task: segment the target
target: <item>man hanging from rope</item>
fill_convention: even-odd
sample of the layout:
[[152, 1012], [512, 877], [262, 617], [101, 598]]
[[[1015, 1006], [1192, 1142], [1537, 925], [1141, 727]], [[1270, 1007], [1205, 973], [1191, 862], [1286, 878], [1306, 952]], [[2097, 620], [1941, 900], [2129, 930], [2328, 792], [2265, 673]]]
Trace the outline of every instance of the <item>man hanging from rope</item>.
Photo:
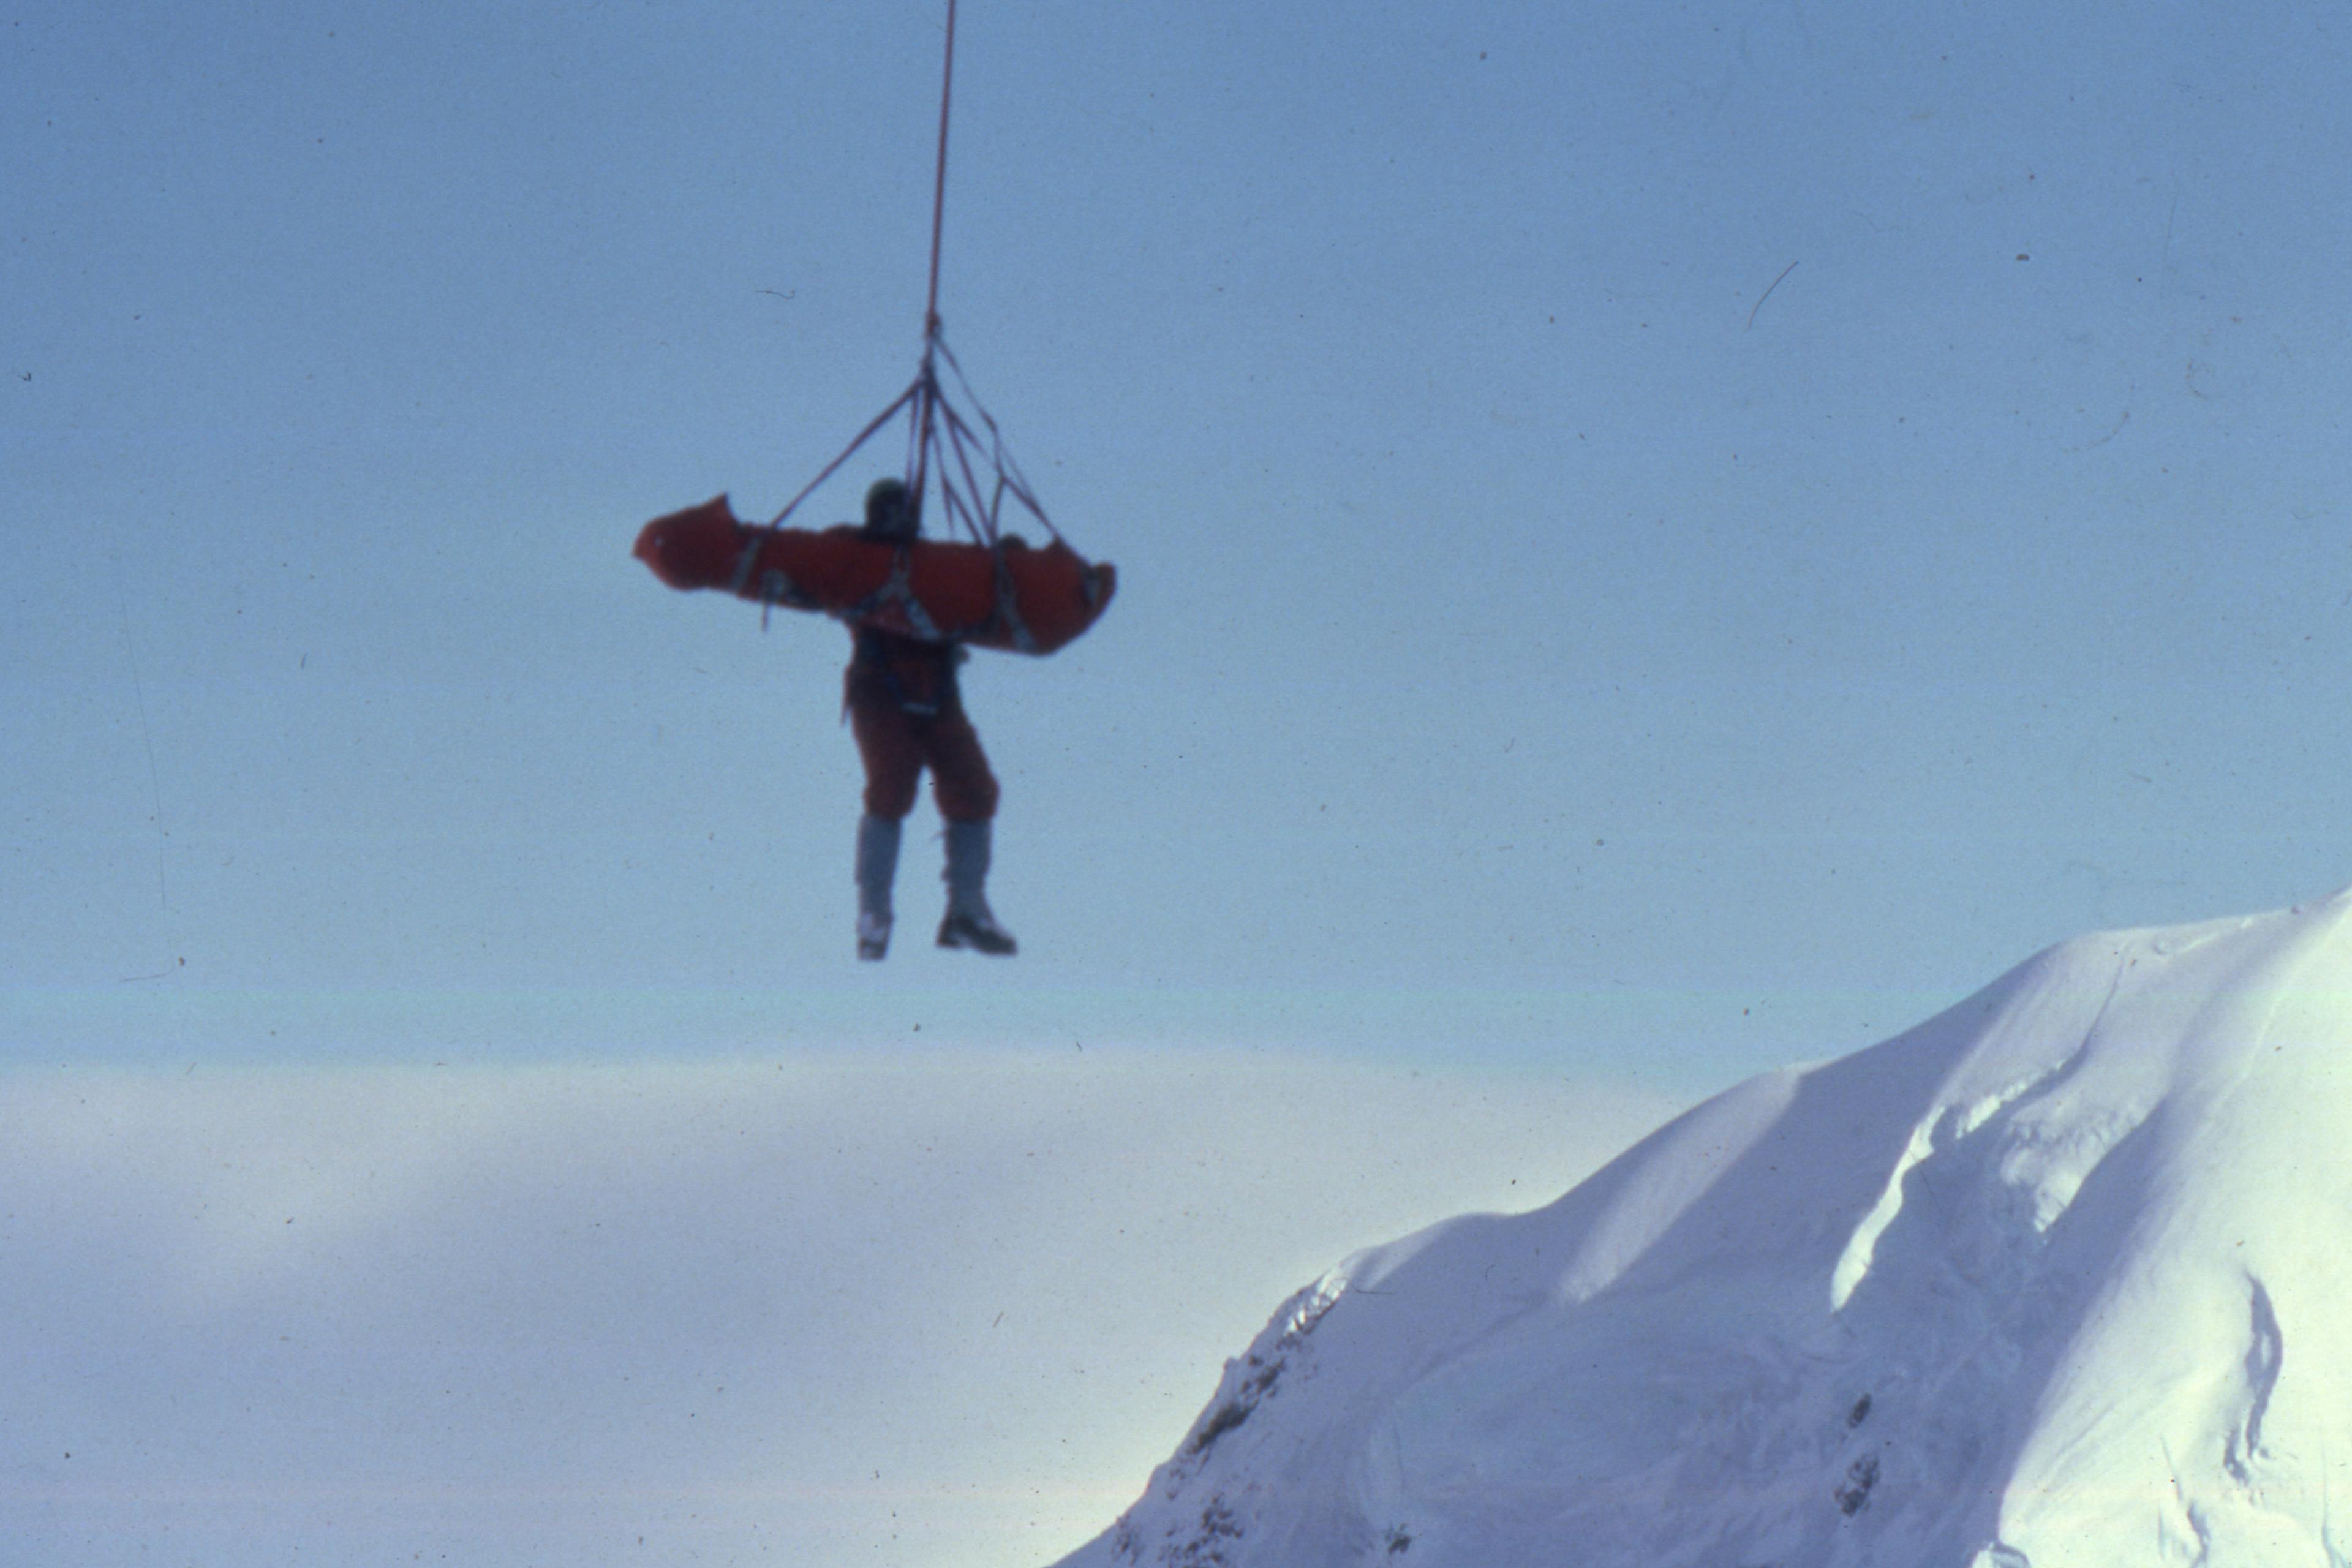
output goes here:
[[[1006, 956], [1017, 952], [1016, 940], [995, 921], [984, 894], [999, 788], [961, 700], [956, 668], [969, 656], [959, 642], [925, 640], [856, 623], [853, 656], [845, 676], [845, 707], [861, 755], [866, 780], [856, 845], [857, 951], [862, 960], [878, 961], [886, 956], [893, 921], [892, 889], [904, 819], [915, 805], [921, 772], [930, 769], [935, 800], [945, 825], [947, 909], [937, 935], [937, 945]], [[896, 544], [910, 543], [920, 532], [919, 509], [904, 482], [888, 477], [874, 483], [865, 498], [865, 536]]]

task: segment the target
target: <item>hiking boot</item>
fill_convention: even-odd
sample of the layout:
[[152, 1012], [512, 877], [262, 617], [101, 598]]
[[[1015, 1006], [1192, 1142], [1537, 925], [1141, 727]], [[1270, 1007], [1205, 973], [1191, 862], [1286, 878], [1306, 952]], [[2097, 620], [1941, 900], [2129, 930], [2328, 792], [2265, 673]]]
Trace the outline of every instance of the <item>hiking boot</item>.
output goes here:
[[992, 832], [990, 822], [950, 821], [945, 827], [946, 862], [943, 876], [948, 894], [947, 910], [938, 933], [938, 945], [944, 948], [969, 948], [991, 955], [1011, 955], [1018, 951], [1014, 939], [995, 921], [983, 891], [992, 857]]
[[988, 955], [1007, 956], [1017, 954], [1017, 943], [1013, 935], [997, 923], [992, 915], [983, 910], [976, 912], [968, 910], [948, 912], [938, 930], [937, 945], [944, 949], [968, 948]]

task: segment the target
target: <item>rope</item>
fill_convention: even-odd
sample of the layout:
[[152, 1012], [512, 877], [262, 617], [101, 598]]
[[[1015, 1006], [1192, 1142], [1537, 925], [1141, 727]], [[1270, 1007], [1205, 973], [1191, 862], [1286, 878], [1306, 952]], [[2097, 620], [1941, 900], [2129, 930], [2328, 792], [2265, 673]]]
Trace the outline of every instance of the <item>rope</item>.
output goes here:
[[926, 309], [926, 342], [937, 336], [940, 323], [937, 310], [940, 266], [945, 182], [957, 7], [956, 0], [949, 0], [935, 179], [933, 233], [929, 262], [929, 279]]
[[872, 420], [858, 436], [794, 497], [786, 505], [765, 527], [772, 531], [780, 526], [794, 509], [829, 478], [915, 395], [917, 387], [909, 387]]
[[[933, 218], [921, 358], [916, 378], [761, 530], [771, 533], [903, 409], [909, 412], [905, 472], [911, 502], [919, 509], [936, 467], [946, 531], [961, 531], [1001, 555], [1000, 523], [1003, 500], [1010, 494], [1057, 542], [1067, 543], [1047, 515], [1012, 455], [995, 419], [981, 402], [945, 340], [938, 308], [943, 241], [944, 205], [958, 0], [948, 0], [934, 187]], [[986, 433], [986, 443], [946, 395], [938, 368], [943, 359]], [[984, 494], [977, 466], [982, 449], [994, 479], [992, 491]], [[760, 540], [748, 540], [738, 587], [742, 587]]]
[[[1000, 481], [1055, 540], [1067, 543], [1044, 510], [1013, 458], [997, 423], [972, 389], [950, 348], [942, 336], [935, 340], [939, 354], [946, 360], [965, 396], [990, 434], [990, 458]], [[961, 426], [961, 420], [951, 403], [943, 403], [951, 422]]]
[[[964, 427], [950, 407], [949, 413], [949, 447], [961, 470], [964, 483], [968, 509], [974, 518], [973, 527], [992, 548], [998, 542], [992, 518], [979, 508], [981, 487], [967, 450]], [[943, 477], [942, 495], [952, 494]]]
[[923, 357], [919, 375], [914, 436], [915, 448], [909, 489], [915, 505], [919, 508], [926, 487], [934, 431], [934, 410], [940, 397], [933, 356], [942, 327], [937, 308], [942, 249], [944, 200], [957, 5], [956, 0], [948, 0], [948, 7], [935, 178], [933, 224], [925, 316]]

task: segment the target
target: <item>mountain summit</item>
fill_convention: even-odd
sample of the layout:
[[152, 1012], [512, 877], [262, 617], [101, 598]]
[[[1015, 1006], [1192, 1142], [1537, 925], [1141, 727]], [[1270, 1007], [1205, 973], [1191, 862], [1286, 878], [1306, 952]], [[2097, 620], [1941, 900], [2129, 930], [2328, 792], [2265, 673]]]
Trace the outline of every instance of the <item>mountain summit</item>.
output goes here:
[[1838, 1061], [1757, 1078], [1682, 1115], [1549, 1206], [1517, 1216], [1469, 1215], [1357, 1256], [1281, 1307], [1136, 1505], [1063, 1568], [2138, 1568], [2150, 1563], [2352, 1565], [2352, 896], [2261, 917], [2087, 936], [2052, 948], [1925, 1025]]

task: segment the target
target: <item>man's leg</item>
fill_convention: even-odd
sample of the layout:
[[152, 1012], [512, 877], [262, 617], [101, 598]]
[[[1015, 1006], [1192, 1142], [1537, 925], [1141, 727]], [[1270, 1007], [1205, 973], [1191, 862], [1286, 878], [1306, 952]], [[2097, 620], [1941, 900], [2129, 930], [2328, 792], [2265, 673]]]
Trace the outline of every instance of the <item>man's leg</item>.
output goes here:
[[857, 947], [859, 958], [874, 962], [886, 956], [893, 919], [891, 894], [905, 816], [913, 807], [922, 766], [922, 744], [910, 718], [894, 706], [851, 700], [852, 726], [866, 773], [865, 811], [858, 826], [855, 873], [858, 893]]
[[940, 947], [967, 947], [993, 956], [1016, 953], [1018, 942], [992, 916], [984, 889], [992, 850], [992, 819], [1000, 793], [974, 730], [961, 709], [951, 709], [932, 719], [927, 735], [926, 759], [932, 770], [935, 797], [945, 822], [947, 910], [936, 940]]
[[858, 957], [877, 962], [886, 956], [893, 921], [892, 889], [901, 837], [902, 821], [868, 813], [860, 818], [856, 838], [856, 876], [858, 895], [857, 940]]

